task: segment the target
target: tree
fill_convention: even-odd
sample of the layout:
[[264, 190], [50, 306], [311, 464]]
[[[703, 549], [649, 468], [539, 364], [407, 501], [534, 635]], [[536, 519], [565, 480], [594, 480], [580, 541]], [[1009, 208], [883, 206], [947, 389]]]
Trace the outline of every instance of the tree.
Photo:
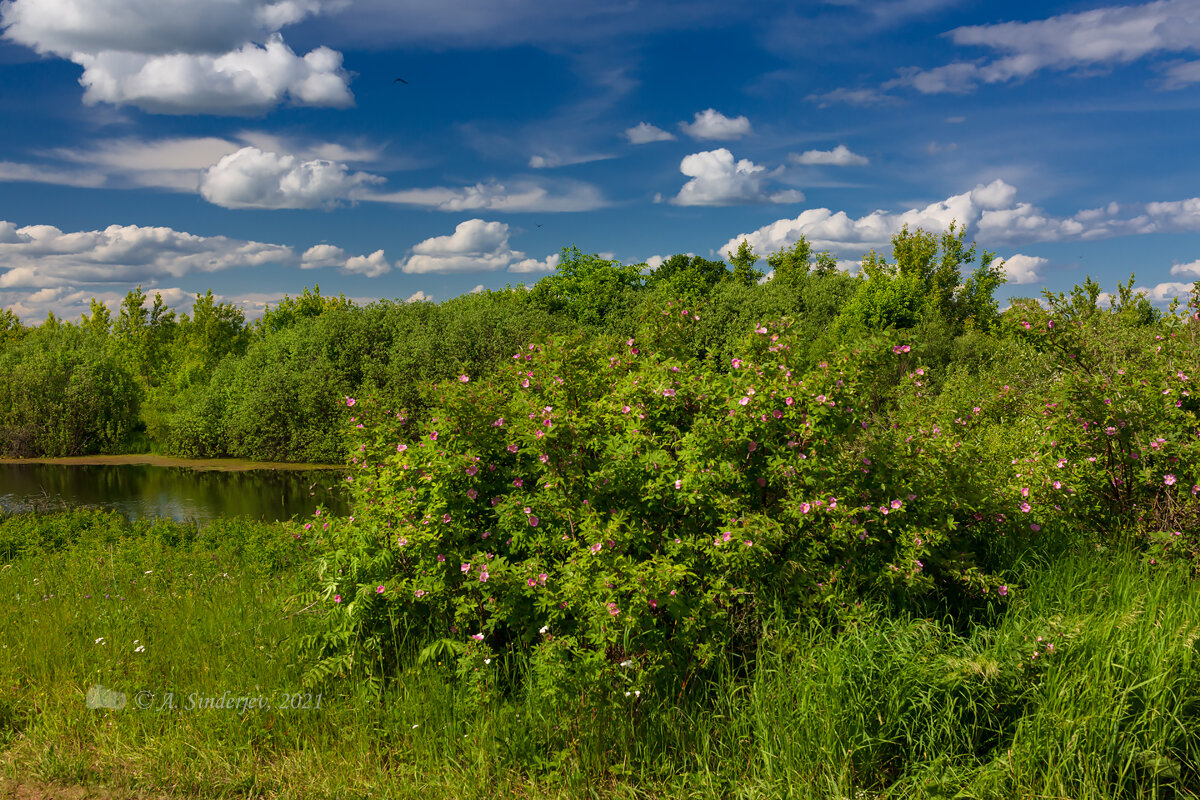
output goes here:
[[976, 244], [965, 247], [965, 228], [953, 223], [940, 237], [919, 229], [911, 231], [906, 226], [892, 238], [894, 264], [872, 250], [863, 258], [861, 275], [867, 279], [838, 319], [839, 330], [854, 328], [878, 330], [890, 327], [909, 328], [924, 318], [941, 317], [956, 334], [969, 329], [987, 330], [996, 323], [998, 316], [994, 290], [1007, 281], [1002, 264], [995, 259], [995, 253], [983, 252], [979, 265], [964, 282], [961, 269], [977, 259]]
[[695, 302], [708, 296], [716, 285], [730, 275], [724, 262], [711, 260], [692, 255], [678, 254], [666, 260], [645, 277], [646, 288], [673, 299], [680, 299]]
[[228, 302], [218, 304], [210, 289], [203, 295], [197, 293], [191, 317], [185, 314], [181, 316], [176, 343], [179, 353], [179, 376], [185, 385], [206, 378], [223, 358], [229, 355], [240, 355], [245, 352], [249, 337], [243, 312]]
[[807, 275], [810, 267], [811, 253], [811, 247], [806, 238], [802, 236], [790, 249], [782, 250], [767, 257], [767, 262], [774, 273], [772, 279], [774, 283], [792, 286], [797, 285], [803, 277]]
[[540, 280], [532, 289], [532, 299], [539, 305], [552, 313], [563, 312], [574, 318], [579, 324], [590, 327], [604, 327], [610, 322], [618, 309], [629, 310], [636, 291], [642, 288], [644, 281], [639, 265], [623, 265], [619, 262], [585, 254], [575, 247], [564, 248], [555, 273]]
[[759, 259], [746, 239], [742, 239], [736, 253], [727, 253], [727, 258], [733, 269], [731, 279], [737, 283], [747, 286], [754, 284], [763, 277], [763, 272], [754, 269], [754, 265]]
[[93, 297], [90, 301], [90, 316], [86, 314], [81, 315], [81, 327], [91, 336], [101, 340], [106, 339], [110, 331], [112, 321], [110, 312], [106, 305]]
[[0, 350], [9, 345], [19, 342], [28, 331], [21, 325], [20, 319], [10, 309], [0, 308]]

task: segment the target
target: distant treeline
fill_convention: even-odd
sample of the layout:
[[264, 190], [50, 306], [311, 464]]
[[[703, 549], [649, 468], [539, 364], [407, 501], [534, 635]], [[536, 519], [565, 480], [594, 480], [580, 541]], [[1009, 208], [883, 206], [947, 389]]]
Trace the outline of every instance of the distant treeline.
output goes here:
[[[745, 243], [725, 262], [678, 254], [651, 271], [566, 248], [556, 272], [533, 285], [465, 295], [441, 303], [382, 300], [363, 307], [315, 289], [284, 299], [251, 324], [233, 304], [217, 302], [211, 291], [197, 297], [191, 315], [174, 313], [156, 294], [151, 303], [140, 287], [128, 293], [115, 317], [96, 300], [77, 324], [50, 316], [40, 325], [25, 328], [11, 311], [0, 310], [0, 453], [9, 456], [56, 456], [153, 450], [186, 457], [228, 456], [281, 461], [340, 462], [346, 458], [345, 396], [374, 396], [393, 408], [419, 415], [426, 406], [425, 392], [435, 382], [459, 375], [484, 376], [534, 339], [564, 335], [629, 338], [645, 315], [673, 300], [700, 314], [690, 345], [691, 357], [727, 367], [736, 342], [759, 322], [787, 316], [806, 328], [814, 361], [846, 337], [889, 328], [919, 328], [951, 349], [962, 335], [992, 329], [1000, 319], [993, 291], [1004, 283], [1003, 268], [965, 244], [962, 228], [939, 234], [904, 230], [893, 239], [893, 262], [869, 252], [857, 277], [840, 272], [831, 253], [814, 253], [805, 239], [762, 262]], [[1157, 313], [1143, 300], [1147, 316]]]

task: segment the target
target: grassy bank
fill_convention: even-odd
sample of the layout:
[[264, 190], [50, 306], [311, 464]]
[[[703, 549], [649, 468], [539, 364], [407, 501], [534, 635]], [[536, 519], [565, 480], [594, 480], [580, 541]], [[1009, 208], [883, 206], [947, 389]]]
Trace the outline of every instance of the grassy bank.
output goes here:
[[[957, 632], [943, 623], [867, 609], [840, 630], [776, 626], [768, 631], [753, 666], [729, 663], [678, 697], [557, 695], [533, 687], [481, 700], [480, 686], [513, 683], [523, 664], [491, 664], [492, 673], [459, 681], [448, 662], [411, 663], [400, 678], [377, 692], [365, 683], [342, 683], [318, 698], [303, 691], [292, 645], [311, 623], [311, 614], [290, 599], [306, 584], [306, 554], [288, 526], [229, 521], [200, 530], [171, 523], [129, 525], [114, 514], [82, 513], [0, 520], [0, 738], [3, 772], [10, 779], [192, 796], [371, 797], [1186, 797], [1200, 786], [1200, 597], [1186, 573], [1108, 554], [1068, 554], [1035, 571], [1003, 617]], [[126, 695], [123, 709], [88, 709], [88, 691], [97, 685]], [[220, 697], [267, 697], [268, 709], [232, 710], [200, 707]]]

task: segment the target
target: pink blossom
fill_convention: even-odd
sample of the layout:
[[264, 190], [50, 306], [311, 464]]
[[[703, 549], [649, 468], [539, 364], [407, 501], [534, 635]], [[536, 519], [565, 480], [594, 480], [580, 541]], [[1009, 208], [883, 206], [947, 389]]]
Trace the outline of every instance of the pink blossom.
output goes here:
[[1029, 513], [1031, 510], [1031, 506], [1027, 502], [1023, 502], [1020, 506], [1020, 510], [1025, 513]]
[[397, 445], [397, 452], [403, 452], [407, 450], [407, 445], [403, 443], [401, 443]]
[[472, 476], [476, 475], [478, 471], [478, 467], [474, 465], [469, 465], [471, 466], [466, 467], [465, 471], [468, 476]]
[[334, 602], [336, 603], [340, 603], [341, 601], [341, 596], [342, 595], [338, 594], [334, 596]]
[[443, 515], [443, 523], [447, 524], [451, 522], [451, 514], [447, 513]]
[[443, 562], [447, 559], [446, 558], [444, 554], [438, 554], [436, 558], [437, 562]]
[[531, 515], [528, 518], [529, 525], [532, 527], [537, 527], [539, 523], [539, 518]]
[[750, 441], [748, 445], [748, 452], [754, 452], [757, 450], [758, 444], [754, 441]]
[[998, 592], [1001, 596], [1006, 596], [1008, 593], [1008, 588], [1005, 584], [999, 587]]
[[789, 406], [793, 405], [794, 401], [793, 397], [787, 397], [785, 400], [785, 404]]
[[471, 568], [471, 564], [469, 562], [465, 562], [460, 565], [460, 570], [463, 574], [469, 572]]
[[726, 542], [730, 541], [732, 537], [731, 532], [724, 532], [722, 535], [722, 540]]
[[507, 452], [514, 453], [518, 452], [518, 445], [514, 443], [507, 446]]
[[[810, 504], [806, 502], [802, 502], [799, 507], [803, 514], [807, 514], [811, 509]], [[831, 504], [831, 508], [835, 507], [835, 500]]]
[[353, 407], [356, 403], [356, 399], [352, 397], [346, 396], [346, 405], [349, 407]]
[[379, 585], [376, 590], [377, 594], [381, 594], [385, 591], [385, 587], [383, 585]]
[[739, 404], [743, 406], [747, 405], [750, 401], [750, 397], [743, 397], [739, 400]]
[[483, 633], [476, 633], [470, 637], [476, 641], [481, 641], [485, 638]]
[[478, 494], [476, 490], [472, 488], [468, 490], [466, 494], [471, 501], [475, 500]]
[[1168, 486], [1174, 485], [1176, 482], [1176, 477], [1172, 474], [1166, 474], [1164, 478], [1164, 483]]
[[682, 488], [682, 480], [676, 480], [674, 484], [675, 489], [677, 489], [677, 490]]
[[436, 431], [431, 432], [430, 437], [429, 435], [430, 440], [435, 441], [437, 440], [438, 436], [438, 431], [434, 430]]

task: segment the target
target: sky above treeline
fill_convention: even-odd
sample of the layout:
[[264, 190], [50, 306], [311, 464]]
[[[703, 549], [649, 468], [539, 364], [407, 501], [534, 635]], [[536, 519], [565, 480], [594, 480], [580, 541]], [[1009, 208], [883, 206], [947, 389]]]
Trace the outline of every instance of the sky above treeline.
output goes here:
[[379, 298], [444, 300], [467, 292], [535, 282], [553, 270], [564, 245], [650, 268], [676, 252], [723, 258], [745, 237], [761, 256], [789, 247], [802, 235], [851, 272], [871, 248], [883, 252], [902, 225], [940, 232], [956, 220], [980, 246], [1003, 257], [1010, 281], [998, 294], [1005, 300], [1067, 290], [1090, 274], [1110, 293], [1131, 275], [1162, 306], [1200, 279], [1200, 0], [1162, 0], [1140, 4], [947, 0], [828, 0], [824, 2], [671, 0], [3, 0], [0, 10], [0, 300], [30, 325], [53, 313], [75, 319], [94, 296], [114, 309], [135, 284], [186, 312], [195, 293], [208, 290], [258, 316], [264, 305], [312, 286], [365, 303]]

